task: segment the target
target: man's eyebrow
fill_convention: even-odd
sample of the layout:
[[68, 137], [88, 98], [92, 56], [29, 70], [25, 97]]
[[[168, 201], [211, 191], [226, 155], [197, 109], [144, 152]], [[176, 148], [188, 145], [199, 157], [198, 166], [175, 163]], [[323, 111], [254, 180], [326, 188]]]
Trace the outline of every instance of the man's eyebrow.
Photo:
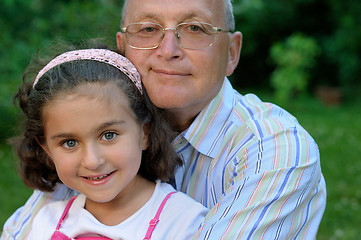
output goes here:
[[[157, 21], [160, 20], [159, 17], [159, 15], [154, 13], [144, 13], [146, 14], [141, 14], [137, 16], [137, 20], [135, 21], [142, 21], [139, 19], [153, 19]], [[190, 12], [186, 14], [181, 16], [182, 21], [185, 21], [194, 18], [198, 17], [207, 18], [208, 21], [208, 17], [207, 16], [199, 15], [198, 12]]]
[[158, 18], [157, 14], [151, 13], [141, 13], [137, 15], [135, 19], [133, 19], [133, 21], [138, 22], [140, 21], [141, 22], [145, 21], [142, 19], [152, 19], [157, 20]]

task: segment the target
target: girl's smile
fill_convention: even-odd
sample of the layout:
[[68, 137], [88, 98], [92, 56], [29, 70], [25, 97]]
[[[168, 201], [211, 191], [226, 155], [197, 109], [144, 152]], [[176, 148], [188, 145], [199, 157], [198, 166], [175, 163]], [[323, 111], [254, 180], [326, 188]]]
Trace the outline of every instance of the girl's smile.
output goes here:
[[107, 183], [114, 174], [117, 171], [111, 171], [113, 172], [108, 172], [110, 173], [94, 176], [81, 176], [84, 180], [86, 182], [93, 185], [99, 185]]

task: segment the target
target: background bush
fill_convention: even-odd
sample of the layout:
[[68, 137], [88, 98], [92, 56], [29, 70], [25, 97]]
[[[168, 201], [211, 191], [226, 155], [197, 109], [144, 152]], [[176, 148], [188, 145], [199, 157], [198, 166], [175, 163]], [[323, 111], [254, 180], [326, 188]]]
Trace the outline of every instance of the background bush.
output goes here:
[[22, 80], [22, 75], [31, 58], [35, 56], [38, 50], [45, 52], [54, 44], [61, 40], [69, 41], [77, 43], [85, 39], [94, 38], [101, 38], [115, 44], [115, 33], [119, 30], [120, 20], [121, 5], [120, 1], [103, 0], [75, 1], [56, 1], [34, 0], [30, 1], [24, 0], [5, 0], [0, 2], [0, 89], [0, 143], [13, 133], [14, 122], [16, 119], [16, 111], [12, 104], [12, 98], [17, 88], [20, 84]]
[[269, 88], [269, 76], [275, 66], [269, 58], [270, 48], [275, 44], [282, 42], [295, 33], [300, 33], [314, 39], [321, 50], [314, 68], [310, 73], [308, 91], [312, 92], [318, 85], [340, 86], [345, 94], [346, 100], [351, 99], [360, 93], [361, 60], [361, 32], [359, 28], [361, 24], [361, 1], [347, 0], [276, 0], [269, 1], [263, 0], [235, 0], [236, 28], [244, 33], [243, 50], [240, 62], [235, 75], [237, 84], [240, 88], [249, 87], [258, 87]]
[[275, 62], [277, 67], [271, 75], [270, 81], [271, 85], [275, 90], [275, 101], [285, 106], [291, 99], [291, 97], [301, 95], [305, 93], [307, 88], [310, 77], [309, 71], [313, 68], [316, 63], [315, 58], [318, 55], [319, 49], [314, 39], [306, 37], [299, 33], [295, 33], [286, 39], [284, 43], [278, 43], [273, 45], [270, 50], [270, 57]]
[[[302, 69], [296, 75], [307, 75], [306, 92], [312, 94], [317, 86], [322, 85], [341, 87], [346, 101], [355, 98], [361, 90], [361, 31], [357, 30], [361, 25], [361, 1], [347, 0], [234, 0], [234, 11], [236, 19], [236, 29], [242, 32], [244, 37], [242, 53], [240, 63], [231, 79], [238, 89], [253, 88], [272, 89], [271, 74], [276, 70], [280, 72], [286, 72], [287, 67], [278, 65], [283, 55], [271, 56], [271, 48], [283, 44], [296, 33], [305, 36], [316, 44], [320, 50], [317, 55], [312, 68]], [[61, 39], [74, 42], [90, 38], [104, 38], [115, 45], [115, 34], [119, 29], [122, 1], [110, 0], [59, 0], [55, 1], [35, 0], [31, 1], [21, 0], [2, 0], [0, 4], [0, 113], [0, 139], [4, 139], [12, 133], [11, 129], [15, 114], [11, 101], [12, 96], [21, 80], [22, 73], [32, 55], [33, 57], [38, 49], [45, 50], [55, 42]]]

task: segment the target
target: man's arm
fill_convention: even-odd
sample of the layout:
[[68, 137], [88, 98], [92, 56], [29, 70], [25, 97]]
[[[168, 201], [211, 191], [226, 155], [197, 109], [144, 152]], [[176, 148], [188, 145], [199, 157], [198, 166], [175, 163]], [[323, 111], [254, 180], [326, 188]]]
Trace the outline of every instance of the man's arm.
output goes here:
[[197, 234], [197, 239], [315, 239], [317, 232], [326, 204], [326, 191], [324, 179], [321, 172], [318, 147], [311, 137], [302, 129], [288, 128], [288, 130], [281, 131], [263, 138], [257, 136], [243, 147], [238, 149], [236, 154], [232, 153], [224, 172], [224, 181], [225, 185], [229, 182], [222, 197], [206, 216], [206, 221]]
[[2, 234], [0, 239], [5, 240], [26, 239], [29, 233], [33, 219], [36, 214], [42, 207], [48, 203], [55, 201], [68, 199], [77, 193], [63, 185], [64, 184], [59, 184], [56, 188], [54, 192], [50, 193], [46, 193], [35, 190], [24, 206], [18, 209], [6, 222], [4, 226]]

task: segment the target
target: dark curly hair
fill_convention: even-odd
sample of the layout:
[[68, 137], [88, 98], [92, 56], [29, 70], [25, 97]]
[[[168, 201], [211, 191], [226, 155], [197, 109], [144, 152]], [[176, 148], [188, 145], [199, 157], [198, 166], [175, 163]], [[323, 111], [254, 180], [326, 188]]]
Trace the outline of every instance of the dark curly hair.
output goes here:
[[[120, 88], [128, 98], [130, 105], [139, 123], [149, 123], [150, 127], [150, 133], [148, 137], [149, 145], [148, 149], [143, 151], [141, 165], [138, 174], [145, 178], [153, 181], [157, 179], [164, 181], [168, 181], [173, 177], [176, 167], [181, 165], [181, 161], [178, 157], [171, 144], [176, 134], [169, 125], [164, 111], [156, 107], [152, 104], [145, 91], [143, 96], [125, 74], [116, 68], [108, 64], [91, 60], [78, 60], [70, 62], [66, 62], [51, 69], [40, 78], [38, 83], [33, 88], [33, 76], [29, 82], [28, 79], [31, 71], [25, 71], [23, 78], [23, 82], [14, 98], [14, 102], [19, 104], [25, 116], [23, 133], [11, 141], [15, 146], [17, 155], [19, 159], [19, 172], [25, 184], [32, 188], [44, 191], [53, 191], [56, 184], [61, 181], [58, 177], [54, 164], [40, 145], [44, 142], [44, 130], [42, 116], [42, 112], [44, 105], [50, 102], [59, 94], [67, 93], [79, 85], [92, 83], [103, 84], [113, 83]], [[39, 69], [44, 65], [38, 57], [34, 62]], [[34, 69], [34, 66], [27, 69]]]

